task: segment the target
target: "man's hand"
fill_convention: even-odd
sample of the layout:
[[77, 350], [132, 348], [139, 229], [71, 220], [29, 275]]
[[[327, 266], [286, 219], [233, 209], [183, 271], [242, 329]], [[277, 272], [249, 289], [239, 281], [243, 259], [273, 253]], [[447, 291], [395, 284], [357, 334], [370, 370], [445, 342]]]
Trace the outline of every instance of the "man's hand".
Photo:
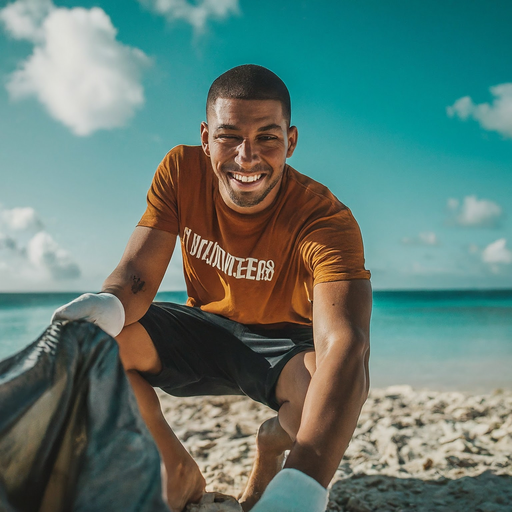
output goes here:
[[258, 502], [251, 510], [251, 512], [324, 512], [328, 502], [328, 491], [314, 479], [295, 469], [282, 469], [269, 484], [262, 497]]
[[85, 320], [96, 324], [108, 334], [113, 337], [117, 336], [124, 327], [125, 319], [125, 311], [122, 303], [116, 296], [109, 293], [102, 293], [96, 294], [90, 293], [86, 293], [69, 303], [57, 309], [53, 314], [51, 321], [60, 320]]

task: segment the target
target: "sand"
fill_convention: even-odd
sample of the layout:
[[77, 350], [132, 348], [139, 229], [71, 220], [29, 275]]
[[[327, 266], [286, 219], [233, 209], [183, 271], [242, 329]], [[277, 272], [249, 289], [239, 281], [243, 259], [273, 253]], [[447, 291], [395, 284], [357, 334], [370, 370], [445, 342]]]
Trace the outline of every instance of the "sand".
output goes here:
[[[379, 512], [393, 511], [512, 512], [512, 391], [499, 391], [486, 395], [474, 395], [452, 392], [416, 391], [406, 385], [374, 390], [364, 407], [351, 443], [331, 483], [328, 511]], [[199, 465], [208, 483], [207, 490], [236, 495], [244, 488], [253, 460], [255, 434], [260, 422], [274, 415], [273, 411], [245, 397], [219, 397], [175, 398], [161, 393], [160, 397], [166, 418]]]

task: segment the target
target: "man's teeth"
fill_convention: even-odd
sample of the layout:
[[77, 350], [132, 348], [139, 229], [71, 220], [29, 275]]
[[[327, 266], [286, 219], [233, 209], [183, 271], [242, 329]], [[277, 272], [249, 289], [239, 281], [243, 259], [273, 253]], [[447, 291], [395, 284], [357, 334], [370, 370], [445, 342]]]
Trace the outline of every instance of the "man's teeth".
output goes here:
[[246, 183], [249, 183], [254, 182], [260, 179], [261, 178], [261, 174], [257, 175], [253, 175], [247, 176], [234, 173], [233, 176], [236, 180]]

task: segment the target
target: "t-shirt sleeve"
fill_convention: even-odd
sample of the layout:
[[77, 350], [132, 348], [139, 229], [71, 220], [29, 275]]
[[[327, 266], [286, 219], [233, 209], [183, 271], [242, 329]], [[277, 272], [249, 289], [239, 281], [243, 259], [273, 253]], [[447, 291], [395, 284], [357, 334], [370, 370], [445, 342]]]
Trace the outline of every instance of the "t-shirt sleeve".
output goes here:
[[179, 234], [178, 208], [177, 205], [177, 171], [173, 151], [171, 151], [161, 162], [156, 171], [150, 188], [147, 195], [147, 206], [146, 210], [137, 226], [144, 226], [163, 230], [175, 234]]
[[300, 249], [303, 260], [313, 277], [313, 284], [335, 281], [361, 279], [370, 279], [370, 272], [364, 268], [364, 254], [362, 238], [358, 224], [349, 209], [346, 208], [342, 210], [317, 220], [310, 225], [301, 242]]

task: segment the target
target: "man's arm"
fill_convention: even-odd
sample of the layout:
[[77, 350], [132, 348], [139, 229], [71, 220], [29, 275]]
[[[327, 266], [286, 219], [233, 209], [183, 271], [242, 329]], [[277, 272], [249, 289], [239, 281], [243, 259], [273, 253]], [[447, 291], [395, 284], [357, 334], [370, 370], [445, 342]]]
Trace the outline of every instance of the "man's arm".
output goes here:
[[173, 252], [176, 236], [165, 231], [139, 226], [134, 230], [119, 264], [103, 285], [102, 292], [98, 294], [86, 293], [69, 303], [57, 309], [52, 316], [52, 320], [78, 320], [83, 319], [96, 324], [112, 336], [116, 337], [122, 330], [124, 326], [132, 324], [140, 319], [148, 309], [158, 289]]
[[352, 280], [317, 284], [314, 289], [313, 316], [313, 326], [316, 355], [316, 370], [311, 380], [306, 397], [300, 425], [294, 445], [286, 461], [285, 468], [294, 468], [313, 478], [324, 487], [328, 486], [347, 448], [369, 389], [368, 361], [369, 357], [369, 328], [372, 298], [370, 281], [365, 280]]
[[121, 300], [125, 310], [125, 325], [129, 325], [137, 321], [145, 314], [157, 292], [173, 253], [177, 236], [168, 232], [143, 226], [137, 226], [129, 240], [120, 262], [116, 268], [103, 284], [102, 292], [113, 294]]

